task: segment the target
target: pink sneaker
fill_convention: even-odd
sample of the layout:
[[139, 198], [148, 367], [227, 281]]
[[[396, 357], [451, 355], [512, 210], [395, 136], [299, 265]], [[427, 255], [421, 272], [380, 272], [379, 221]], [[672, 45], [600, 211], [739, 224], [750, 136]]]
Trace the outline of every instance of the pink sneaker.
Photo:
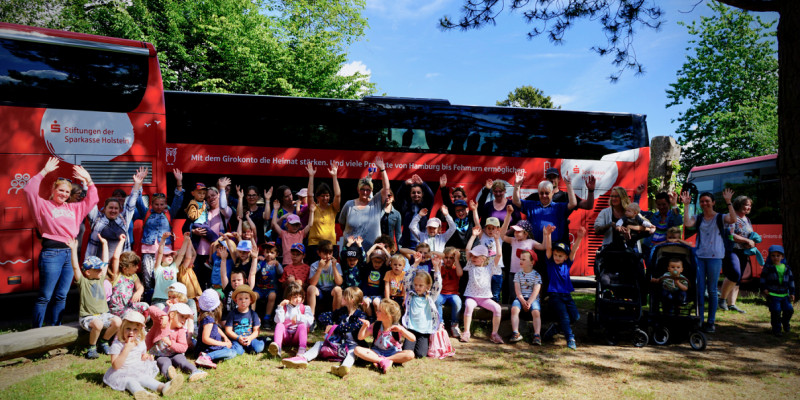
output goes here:
[[499, 344], [503, 344], [504, 342], [498, 333], [492, 333], [490, 339], [493, 343]]
[[470, 338], [470, 332], [466, 330], [464, 331], [463, 331], [460, 337], [460, 341], [463, 342], [469, 342]]
[[386, 374], [390, 369], [393, 364], [393, 361], [388, 358], [383, 358], [378, 364], [380, 369], [383, 374]]
[[200, 353], [196, 361], [196, 365], [199, 367], [203, 367], [215, 369], [217, 366], [209, 356], [205, 353]]
[[297, 356], [289, 358], [282, 360], [282, 364], [287, 368], [299, 369], [300, 368], [307, 368], [308, 361], [304, 357]]

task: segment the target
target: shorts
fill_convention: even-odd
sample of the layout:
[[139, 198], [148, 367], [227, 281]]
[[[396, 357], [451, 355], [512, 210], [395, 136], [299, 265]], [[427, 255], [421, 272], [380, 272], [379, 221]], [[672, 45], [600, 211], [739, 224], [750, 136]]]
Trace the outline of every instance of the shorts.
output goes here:
[[364, 296], [363, 300], [370, 304], [372, 304], [373, 301], [377, 299], [379, 302], [381, 301], [383, 297], [379, 295], [378, 296], [374, 296], [368, 297], [370, 296]]
[[[532, 310], [540, 311], [541, 309], [539, 298], [537, 297], [533, 302], [529, 311], [534, 311]], [[515, 299], [512, 303], [511, 308], [515, 307], [521, 309], [522, 309], [521, 302], [517, 299]]]
[[371, 350], [378, 354], [380, 356], [385, 357], [389, 357], [401, 351], [394, 347], [393, 347], [383, 350], [376, 347], [372, 347]]
[[276, 291], [274, 288], [270, 289], [254, 288], [254, 292], [258, 293], [259, 298], [257, 299], [266, 301], [267, 300], [270, 293], [276, 293]]
[[91, 331], [91, 327], [90, 324], [96, 319], [100, 319], [103, 324], [103, 330], [109, 327], [114, 316], [114, 315], [108, 312], [102, 314], [96, 315], [92, 315], [79, 318], [79, 324], [83, 329], [87, 331]]

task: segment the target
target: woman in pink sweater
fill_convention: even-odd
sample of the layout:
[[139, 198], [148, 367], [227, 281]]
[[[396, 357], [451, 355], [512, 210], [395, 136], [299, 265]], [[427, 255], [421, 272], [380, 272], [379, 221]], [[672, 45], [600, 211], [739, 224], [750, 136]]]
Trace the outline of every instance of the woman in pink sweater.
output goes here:
[[[68, 203], [72, 188], [71, 182], [65, 178], [58, 178], [53, 184], [49, 200], [39, 196], [40, 186], [45, 176], [58, 168], [59, 158], [51, 157], [41, 171], [30, 179], [24, 190], [34, 220], [42, 238], [42, 248], [39, 258], [39, 295], [34, 307], [33, 327], [40, 327], [44, 324], [46, 312], [48, 324], [60, 325], [68, 291], [73, 278], [73, 272], [71, 262], [71, 251], [67, 244], [71, 239], [75, 239], [79, 232], [79, 225], [98, 201], [98, 195], [89, 173], [82, 167], [77, 165], [73, 166], [73, 175], [75, 179], [82, 181], [88, 188], [87, 196], [80, 202]], [[49, 304], [54, 295], [53, 304]]]

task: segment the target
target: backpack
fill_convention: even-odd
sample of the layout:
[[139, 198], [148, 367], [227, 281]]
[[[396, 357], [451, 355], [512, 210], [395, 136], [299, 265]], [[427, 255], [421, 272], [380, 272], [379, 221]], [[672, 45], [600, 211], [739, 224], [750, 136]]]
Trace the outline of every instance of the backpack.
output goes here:
[[[715, 220], [719, 233], [723, 240], [725, 255], [723, 259], [728, 259], [733, 251], [733, 242], [732, 235], [725, 232], [723, 218], [721, 213], [717, 213]], [[704, 221], [702, 213], [695, 216], [695, 221], [700, 221], [701, 224]], [[699, 232], [699, 224], [696, 224], [695, 229], [696, 232]]]

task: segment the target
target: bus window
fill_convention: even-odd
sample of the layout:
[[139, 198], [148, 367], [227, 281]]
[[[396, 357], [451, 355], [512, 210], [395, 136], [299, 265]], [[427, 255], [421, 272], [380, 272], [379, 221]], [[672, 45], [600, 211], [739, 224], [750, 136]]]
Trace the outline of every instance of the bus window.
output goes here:
[[391, 128], [391, 135], [390, 140], [400, 148], [403, 149], [429, 150], [429, 148], [426, 137], [426, 131], [423, 129], [401, 128]]
[[0, 59], [4, 60], [0, 69], [0, 105], [55, 108], [98, 111], [131, 112], [141, 103], [147, 85], [149, 60], [147, 55], [143, 55], [68, 46], [58, 44], [40, 43], [4, 38], [0, 38]]

